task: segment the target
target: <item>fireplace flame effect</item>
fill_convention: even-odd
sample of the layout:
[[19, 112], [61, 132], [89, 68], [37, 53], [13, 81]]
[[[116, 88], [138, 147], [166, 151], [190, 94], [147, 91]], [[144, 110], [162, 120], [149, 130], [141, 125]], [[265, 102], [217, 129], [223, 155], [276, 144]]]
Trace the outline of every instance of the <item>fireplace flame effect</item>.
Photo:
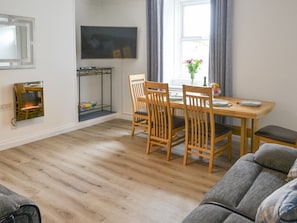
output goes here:
[[32, 109], [36, 108], [39, 108], [39, 105], [36, 105], [32, 103], [27, 103], [23, 105], [22, 110]]

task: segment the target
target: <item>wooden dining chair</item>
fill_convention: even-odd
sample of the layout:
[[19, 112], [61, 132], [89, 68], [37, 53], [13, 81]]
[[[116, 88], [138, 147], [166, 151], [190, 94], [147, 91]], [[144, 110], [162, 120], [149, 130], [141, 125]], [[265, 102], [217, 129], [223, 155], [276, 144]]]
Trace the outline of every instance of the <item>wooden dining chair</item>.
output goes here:
[[140, 129], [144, 131], [147, 131], [148, 123], [148, 115], [146, 107], [146, 102], [141, 102], [137, 101], [138, 97], [145, 96], [144, 91], [145, 74], [133, 74], [129, 75], [129, 82], [130, 92], [132, 104], [132, 129], [131, 134], [133, 137], [136, 128]]
[[213, 168], [214, 158], [220, 156], [227, 150], [228, 158], [231, 162], [232, 154], [231, 146], [232, 144], [232, 132], [231, 128], [225, 126], [217, 123], [215, 123], [213, 108], [212, 89], [207, 87], [189, 86], [183, 84], [183, 101], [184, 105], [185, 127], [186, 135], [185, 139], [184, 162], [183, 160], [184, 165], [187, 165], [187, 159], [189, 154], [209, 159], [209, 167], [208, 172], [211, 173]]
[[184, 142], [184, 118], [172, 115], [170, 106], [168, 84], [148, 81], [145, 81], [145, 90], [146, 100], [148, 111], [149, 122], [148, 131], [148, 136], [146, 153], [150, 154], [152, 146], [166, 147], [167, 151], [167, 160], [170, 160], [171, 156], [171, 148], [179, 144]]

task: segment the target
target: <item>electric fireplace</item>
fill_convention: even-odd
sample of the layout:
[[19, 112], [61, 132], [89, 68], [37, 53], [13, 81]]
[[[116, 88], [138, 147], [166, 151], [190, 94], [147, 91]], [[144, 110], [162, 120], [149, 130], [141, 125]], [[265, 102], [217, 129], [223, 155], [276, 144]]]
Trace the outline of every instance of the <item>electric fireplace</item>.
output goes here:
[[34, 81], [36, 82], [15, 83], [14, 86], [15, 106], [15, 119], [16, 121], [20, 121], [34, 118], [44, 116], [43, 90], [43, 82], [41, 81]]

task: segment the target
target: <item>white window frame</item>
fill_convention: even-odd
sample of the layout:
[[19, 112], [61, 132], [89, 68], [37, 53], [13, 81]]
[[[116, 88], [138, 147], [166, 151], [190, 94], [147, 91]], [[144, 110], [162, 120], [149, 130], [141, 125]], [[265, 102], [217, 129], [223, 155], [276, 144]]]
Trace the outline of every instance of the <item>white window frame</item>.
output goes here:
[[[164, 68], [163, 72], [164, 76], [164, 82], [168, 83], [172, 86], [180, 86], [183, 84], [190, 84], [190, 79], [185, 68], [185, 64], [183, 64], [182, 53], [182, 42], [186, 41], [197, 40], [205, 40], [209, 42], [209, 36], [203, 36], [185, 37], [183, 34], [183, 13], [184, 7], [191, 5], [204, 4], [210, 4], [210, 0], [165, 0], [165, 5], [164, 7], [167, 12], [164, 12], [164, 29]], [[195, 84], [202, 85], [203, 83], [204, 76], [208, 77], [208, 58], [204, 59], [203, 66], [203, 73], [199, 72], [195, 79], [196, 79]], [[193, 58], [196, 59], [201, 59], [199, 58]]]

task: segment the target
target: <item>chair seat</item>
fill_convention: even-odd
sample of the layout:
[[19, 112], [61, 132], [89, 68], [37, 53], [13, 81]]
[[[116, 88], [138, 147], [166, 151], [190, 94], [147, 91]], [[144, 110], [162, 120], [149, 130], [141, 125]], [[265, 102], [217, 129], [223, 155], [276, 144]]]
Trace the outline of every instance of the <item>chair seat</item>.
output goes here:
[[185, 121], [184, 117], [172, 116], [172, 127], [173, 129], [185, 126]]
[[142, 110], [138, 110], [134, 113], [137, 114], [142, 115], [146, 115], [147, 117], [148, 113], [146, 109], [140, 109]]
[[262, 128], [255, 132], [255, 135], [262, 137], [269, 138], [275, 140], [284, 142], [292, 144], [296, 144], [297, 134], [297, 132], [293, 130], [274, 125], [269, 125]]
[[[223, 135], [229, 132], [229, 131], [233, 131], [232, 130], [231, 128], [224, 125], [223, 124], [215, 123], [215, 137], [218, 137]], [[208, 133], [210, 134], [211, 127], [210, 129], [209, 127], [209, 131]], [[188, 130], [191, 131], [191, 129]]]
[[232, 129], [224, 125], [217, 123], [215, 125], [215, 136], [218, 137], [227, 133], [230, 131], [232, 131]]

